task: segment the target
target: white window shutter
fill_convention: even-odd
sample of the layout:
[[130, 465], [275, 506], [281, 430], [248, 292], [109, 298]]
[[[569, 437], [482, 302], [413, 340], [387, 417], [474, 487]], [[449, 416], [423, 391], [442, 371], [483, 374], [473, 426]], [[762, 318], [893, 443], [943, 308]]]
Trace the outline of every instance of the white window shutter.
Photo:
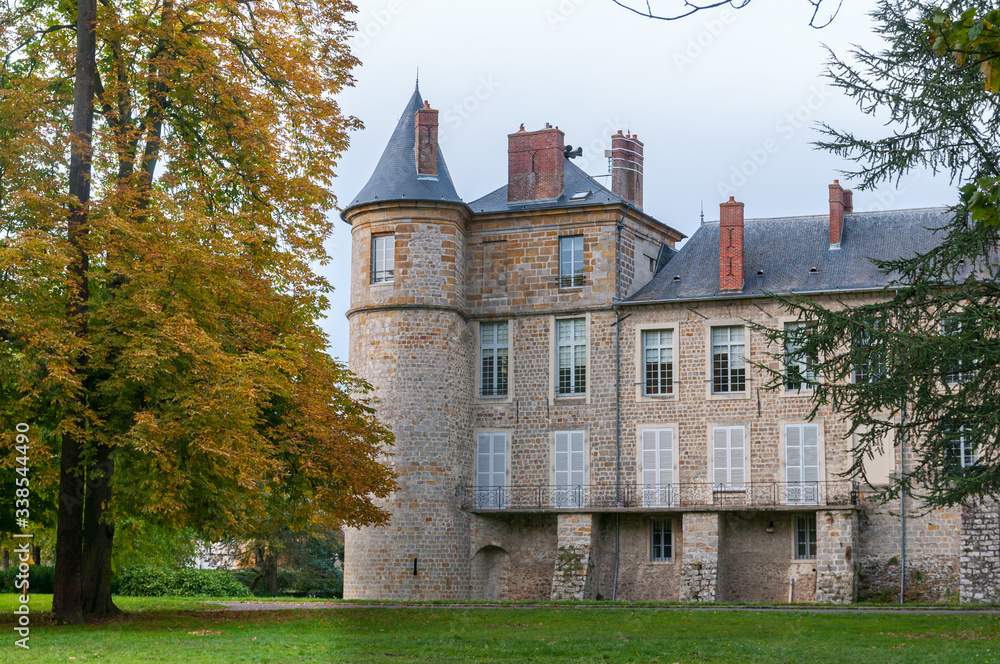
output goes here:
[[819, 458], [818, 435], [818, 425], [814, 424], [805, 424], [803, 428], [803, 481], [814, 482], [819, 481]]
[[713, 483], [716, 485], [725, 485], [729, 483], [728, 434], [728, 429], [724, 427], [716, 427], [713, 431], [713, 454], [714, 462]]
[[796, 483], [802, 481], [802, 446], [801, 425], [786, 425], [786, 482], [791, 483]]
[[658, 483], [657, 451], [657, 431], [648, 429], [642, 431], [642, 481], [644, 485], [654, 485]]
[[732, 427], [730, 430], [730, 466], [731, 484], [733, 488], [741, 488], [745, 486], [746, 479], [745, 466], [745, 439], [743, 427]]
[[659, 432], [660, 436], [660, 464], [659, 462], [660, 473], [659, 484], [669, 485], [674, 483], [673, 472], [673, 429], [664, 429]]
[[584, 436], [583, 432], [571, 432], [571, 473], [570, 482], [571, 486], [575, 487], [584, 485], [585, 481], [585, 463]]
[[480, 487], [486, 487], [491, 486], [491, 434], [484, 434], [482, 433], [477, 435], [477, 479], [476, 484]]
[[570, 485], [569, 441], [570, 434], [567, 432], [556, 432], [555, 437], [555, 485], [563, 487]]
[[492, 436], [493, 440], [492, 459], [492, 486], [498, 487], [502, 487], [506, 485], [506, 433], [497, 433]]

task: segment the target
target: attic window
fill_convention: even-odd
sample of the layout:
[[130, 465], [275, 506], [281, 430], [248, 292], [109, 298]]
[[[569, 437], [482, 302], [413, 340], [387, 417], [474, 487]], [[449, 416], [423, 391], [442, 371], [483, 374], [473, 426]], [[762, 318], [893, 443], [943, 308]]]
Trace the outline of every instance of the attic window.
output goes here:
[[764, 276], [764, 271], [762, 270], [758, 270], [756, 274], [758, 275], [756, 276]]
[[809, 271], [811, 275], [812, 274], [818, 273], [818, 268], [816, 267], [811, 267]]
[[886, 266], [884, 265], [879, 265], [878, 264], [877, 269], [879, 272], [885, 272], [886, 270]]
[[673, 279], [674, 282], [678, 282], [682, 279], [681, 278], [679, 275], [675, 275]]
[[588, 199], [593, 193], [593, 192], [589, 190], [587, 191], [583, 191], [577, 192], [571, 196], [570, 201], [580, 201]]

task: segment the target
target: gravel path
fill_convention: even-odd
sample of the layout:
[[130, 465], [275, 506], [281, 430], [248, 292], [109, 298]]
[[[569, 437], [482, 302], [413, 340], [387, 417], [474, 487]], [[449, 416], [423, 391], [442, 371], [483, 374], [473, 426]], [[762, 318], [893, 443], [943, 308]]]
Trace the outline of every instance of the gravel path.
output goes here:
[[704, 611], [840, 613], [868, 613], [883, 614], [896, 613], [938, 615], [961, 614], [991, 614], [1000, 616], [1000, 608], [969, 609], [926, 607], [876, 607], [774, 606], [713, 606], [667, 605], [658, 606], [642, 605], [602, 605], [594, 604], [576, 605], [554, 604], [512, 605], [488, 604], [392, 604], [384, 603], [370, 604], [346, 602], [213, 602], [224, 607], [228, 611], [318, 610], [371, 608], [392, 609], [525, 609], [546, 608], [569, 609], [663, 610]]

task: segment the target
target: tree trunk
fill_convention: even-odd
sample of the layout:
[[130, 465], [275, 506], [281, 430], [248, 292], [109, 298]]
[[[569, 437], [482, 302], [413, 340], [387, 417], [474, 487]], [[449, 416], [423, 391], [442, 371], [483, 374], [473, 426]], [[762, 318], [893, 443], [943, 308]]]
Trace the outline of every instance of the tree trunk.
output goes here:
[[88, 475], [89, 492], [84, 508], [84, 524], [83, 611], [85, 618], [90, 619], [118, 615], [122, 611], [113, 604], [111, 593], [112, 551], [114, 533], [114, 526], [110, 512], [111, 482], [114, 465], [110, 447], [99, 444], [94, 464]]
[[61, 460], [54, 577], [54, 589], [52, 607], [55, 618], [60, 621], [76, 624], [83, 623], [82, 602], [82, 525], [84, 488], [82, 478], [74, 475], [80, 460], [80, 445], [76, 438], [68, 433], [62, 436]]
[[265, 559], [265, 570], [267, 575], [268, 589], [268, 594], [271, 596], [277, 596], [278, 592], [278, 580], [277, 571], [278, 571], [276, 558], [272, 555], [268, 555]]
[[2, 549], [2, 562], [0, 562], [0, 566], [4, 570], [8, 569], [10, 565], [10, 554], [9, 549]]
[[[69, 241], [75, 251], [68, 270], [70, 294], [67, 304], [67, 321], [78, 337], [86, 337], [86, 315], [89, 296], [88, 281], [89, 256], [84, 241], [87, 235], [90, 183], [91, 145], [96, 63], [96, 0], [78, 0], [76, 66], [69, 180], [69, 192], [72, 198], [67, 233]], [[55, 571], [54, 578], [53, 613], [57, 620], [73, 623], [83, 623], [82, 570], [82, 538], [84, 488], [82, 478], [77, 475], [83, 443], [76, 432], [67, 431], [62, 434]], [[78, 358], [78, 372], [86, 372], [86, 355]]]
[[32, 545], [32, 560], [35, 565], [41, 565], [41, 547], [38, 545]]

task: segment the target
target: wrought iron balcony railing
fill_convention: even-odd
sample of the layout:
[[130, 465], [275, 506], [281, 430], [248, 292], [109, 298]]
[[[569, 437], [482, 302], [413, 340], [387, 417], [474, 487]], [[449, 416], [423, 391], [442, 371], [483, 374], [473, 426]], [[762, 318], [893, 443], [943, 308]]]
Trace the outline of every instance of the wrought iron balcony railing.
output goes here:
[[549, 511], [590, 509], [599, 511], [625, 509], [636, 511], [652, 508], [671, 508], [678, 509], [716, 506], [722, 508], [795, 506], [843, 506], [857, 504], [859, 489], [857, 483], [847, 481], [785, 482], [748, 482], [737, 485], [702, 483], [691, 483], [628, 485], [598, 484], [571, 486], [545, 485], [469, 486], [462, 488], [462, 508], [469, 510]]

